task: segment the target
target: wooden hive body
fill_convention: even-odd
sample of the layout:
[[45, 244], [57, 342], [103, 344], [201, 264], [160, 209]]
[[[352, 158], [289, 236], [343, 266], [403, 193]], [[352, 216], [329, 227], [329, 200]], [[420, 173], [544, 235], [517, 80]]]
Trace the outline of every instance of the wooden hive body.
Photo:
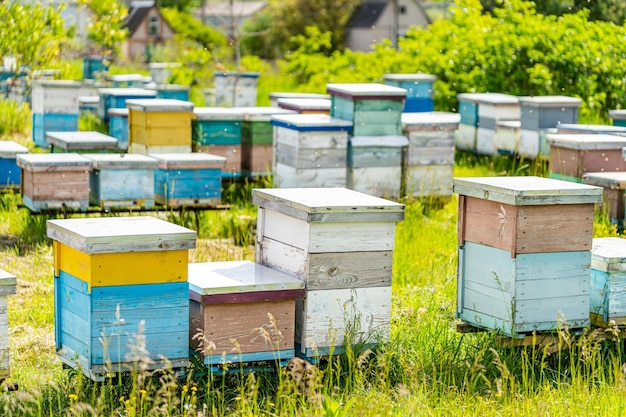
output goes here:
[[583, 328], [589, 324], [588, 310], [589, 296], [589, 267], [595, 203], [600, 201], [601, 188], [539, 177], [493, 177], [489, 178], [455, 178], [454, 191], [460, 194], [458, 227], [459, 257], [457, 306], [457, 316], [472, 325], [497, 331], [507, 336], [518, 337], [536, 331], [556, 330], [564, 319], [571, 328]]
[[494, 144], [496, 149], [499, 154], [515, 155], [518, 153], [521, 121], [497, 121], [494, 133]]
[[[115, 372], [132, 369], [143, 359], [149, 359], [148, 370], [166, 367], [184, 367], [188, 362], [189, 337], [188, 322], [188, 250], [195, 247], [196, 232], [152, 217], [111, 217], [58, 220], [50, 220], [47, 224], [47, 234], [53, 241], [55, 268], [55, 335], [58, 355], [63, 362], [82, 371], [91, 378], [99, 380], [106, 371]], [[143, 348], [147, 351], [141, 358], [136, 356], [136, 348]]]
[[109, 120], [108, 110], [112, 108], [126, 108], [126, 100], [135, 99], [152, 99], [156, 98], [157, 91], [140, 88], [102, 88], [97, 91], [100, 97], [98, 112], [98, 116], [107, 124]]
[[259, 72], [214, 72], [215, 102], [215, 106], [236, 107], [251, 107], [256, 106], [257, 98], [257, 89]]
[[226, 162], [221, 175], [226, 178], [238, 178], [241, 176], [242, 162], [242, 125], [244, 117], [243, 108], [209, 107], [194, 108], [194, 118], [192, 124], [193, 146], [194, 152], [201, 152], [221, 156], [226, 158]]
[[582, 182], [586, 184], [601, 187], [603, 188], [603, 193], [602, 210], [609, 216], [611, 223], [616, 224], [620, 227], [623, 226], [626, 219], [626, 208], [625, 204], [626, 190], [626, 172], [622, 171], [618, 172], [589, 172], [582, 175]]
[[189, 94], [190, 88], [189, 86], [173, 84], [160, 84], [156, 86], [157, 98], [162, 99], [172, 99], [184, 101], [189, 101]]
[[481, 154], [492, 155], [499, 153], [495, 143], [495, 137], [496, 123], [501, 120], [507, 120], [520, 121], [520, 106], [517, 96], [495, 93], [485, 93], [480, 95], [478, 102], [478, 118], [476, 136], [476, 152]]
[[44, 114], [69, 114], [78, 115], [79, 111], [78, 99], [81, 86], [80, 81], [60, 80], [33, 80], [31, 96], [31, 107], [33, 113]]
[[0, 189], [19, 189], [21, 181], [21, 170], [17, 163], [17, 154], [28, 154], [28, 149], [16, 142], [10, 141], [0, 141]]
[[437, 78], [436, 76], [429, 74], [384, 74], [384, 84], [405, 89], [407, 93], [403, 109], [403, 113], [421, 112], [430, 112], [434, 110], [434, 103], [433, 99], [434, 93], [434, 87], [433, 85]]
[[297, 353], [310, 357], [328, 353], [335, 346], [335, 353], [339, 353], [346, 332], [355, 325], [358, 329], [357, 339], [370, 342], [387, 340], [389, 326], [391, 271], [396, 223], [404, 218], [404, 205], [343, 188], [253, 189], [253, 203], [259, 206], [257, 228], [256, 261], [264, 265], [296, 276], [306, 283], [306, 295], [303, 301], [298, 301], [296, 311], [296, 337]]
[[199, 352], [205, 363], [210, 366], [222, 363], [224, 359], [228, 362], [279, 361], [287, 360], [294, 356], [295, 310], [295, 301], [304, 297], [304, 283], [295, 277], [249, 261], [231, 261], [189, 264], [190, 304], [189, 322], [191, 348]]
[[118, 141], [118, 148], [122, 150], [128, 150], [128, 138], [129, 134], [128, 119], [128, 108], [116, 108], [108, 110], [109, 122], [109, 135], [116, 138]]
[[33, 113], [32, 118], [32, 139], [36, 146], [46, 148], [50, 146], [46, 139], [46, 132], [51, 131], [78, 131], [78, 114], [61, 114], [51, 113], [45, 114], [37, 113]]
[[17, 280], [14, 275], [6, 271], [0, 269], [0, 381], [10, 377], [9, 331], [8, 314], [8, 303], [7, 296], [16, 293], [16, 286]]
[[21, 170], [21, 189], [22, 199], [26, 207], [35, 212], [48, 209], [71, 208], [85, 210], [89, 207], [89, 173], [92, 168], [92, 160], [75, 153], [67, 153], [65, 154], [21, 154], [17, 156], [17, 163]]
[[611, 118], [613, 126], [618, 126], [622, 127], [626, 126], [626, 110], [609, 110], [609, 117]]
[[626, 240], [622, 238], [612, 237], [610, 238], [594, 238], [593, 243], [591, 263], [590, 302], [591, 319], [594, 324], [606, 327], [613, 325], [626, 325], [626, 301], [623, 296], [626, 286]]

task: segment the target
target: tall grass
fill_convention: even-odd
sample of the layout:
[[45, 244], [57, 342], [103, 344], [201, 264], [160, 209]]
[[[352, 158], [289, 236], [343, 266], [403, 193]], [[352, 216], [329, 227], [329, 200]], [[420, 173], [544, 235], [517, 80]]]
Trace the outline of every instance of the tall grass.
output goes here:
[[25, 132], [30, 127], [31, 121], [31, 115], [30, 106], [26, 103], [17, 103], [12, 100], [6, 99], [0, 99], [0, 139], [7, 139], [14, 135]]

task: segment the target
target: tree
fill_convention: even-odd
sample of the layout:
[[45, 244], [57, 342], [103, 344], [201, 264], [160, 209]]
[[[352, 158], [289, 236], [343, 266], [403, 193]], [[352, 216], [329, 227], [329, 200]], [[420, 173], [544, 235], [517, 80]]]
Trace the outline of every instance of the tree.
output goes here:
[[173, 8], [179, 11], [184, 12], [191, 12], [195, 8], [199, 7], [204, 0], [157, 0], [156, 3], [159, 8]]
[[116, 0], [78, 0], [78, 3], [91, 8], [93, 12], [88, 28], [87, 38], [98, 48], [98, 53], [106, 57], [115, 57], [119, 52], [122, 42], [126, 39], [128, 32], [124, 25], [124, 21], [127, 16], [128, 11], [124, 4]]
[[[563, 16], [561, 15], [576, 13], [585, 9], [589, 10], [589, 20], [596, 21], [607, 21], [622, 25], [626, 20], [626, 10], [623, 4], [623, 0], [543, 0], [535, 2], [535, 8], [538, 13], [548, 15]], [[502, 7], [508, 3], [503, 0], [480, 0], [485, 12], [489, 13], [493, 13], [496, 8]]]

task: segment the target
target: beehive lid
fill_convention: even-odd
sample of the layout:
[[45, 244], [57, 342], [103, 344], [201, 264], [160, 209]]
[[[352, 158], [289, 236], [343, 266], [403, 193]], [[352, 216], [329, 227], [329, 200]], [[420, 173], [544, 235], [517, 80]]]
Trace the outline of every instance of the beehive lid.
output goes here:
[[622, 136], [605, 134], [558, 134], [547, 134], [546, 138], [549, 144], [556, 147], [579, 150], [597, 150], [620, 149], [626, 146], [626, 136]]
[[295, 277], [250, 261], [227, 261], [221, 262], [190, 263], [188, 267], [188, 278], [190, 290], [200, 295], [209, 295], [275, 291], [304, 289], [305, 283]]
[[152, 90], [140, 88], [99, 88], [98, 91], [99, 95], [117, 96], [126, 97], [156, 97], [157, 93], [155, 90]]
[[384, 80], [402, 81], [415, 82], [432, 82], [436, 81], [437, 77], [431, 74], [415, 73], [408, 73], [404, 74], [398, 73], [400, 74], [385, 74], [383, 77]]
[[256, 72], [215, 72], [214, 75], [216, 77], [230, 77], [249, 78], [258, 78], [260, 73]]
[[498, 127], [502, 127], [512, 129], [519, 129], [521, 126], [521, 121], [519, 120], [497, 120], [496, 122], [496, 126]]
[[46, 88], [65, 88], [74, 89], [79, 88], [83, 85], [80, 81], [68, 80], [33, 80], [32, 83], [33, 86], [40, 86]]
[[109, 117], [120, 117], [124, 118], [124, 117], [128, 118], [129, 109], [127, 108], [111, 108], [107, 110]]
[[48, 131], [46, 134], [46, 139], [48, 143], [69, 150], [96, 149], [118, 149], [118, 140], [111, 136], [95, 131], [61, 131], [57, 132], [53, 131]]
[[458, 94], [457, 95], [457, 100], [460, 102], [466, 102], [477, 103], [479, 100], [481, 95], [486, 93], [460, 93]]
[[273, 92], [269, 94], [270, 100], [277, 100], [283, 98], [300, 98], [321, 99], [329, 99], [330, 95], [326, 94], [314, 93], [292, 92]]
[[157, 165], [157, 160], [149, 156], [140, 154], [129, 154], [123, 153], [121, 154], [86, 154], [85, 156], [92, 160], [94, 169], [156, 169]]
[[65, 171], [90, 170], [93, 163], [90, 159], [77, 153], [46, 153], [42, 154], [18, 154], [16, 159], [17, 165], [30, 171]]
[[273, 115], [271, 119], [271, 124], [277, 126], [299, 131], [348, 131], [352, 129], [353, 123], [350, 121], [334, 118], [326, 114], [287, 114], [283, 115]]
[[350, 137], [350, 143], [352, 147], [401, 147], [408, 146], [409, 142], [407, 136], [391, 135], [385, 135], [381, 136], [354, 136]]
[[607, 237], [603, 238], [594, 238], [592, 241], [592, 251], [591, 268], [601, 271], [608, 272], [626, 272], [626, 239], [615, 237]]
[[344, 188], [278, 188], [274, 189], [252, 189], [252, 203], [267, 210], [277, 211], [292, 217], [310, 222], [344, 222], [401, 221], [404, 217], [404, 205], [391, 201]]
[[626, 126], [603, 125], [601, 124], [573, 124], [559, 123], [557, 126], [557, 130], [572, 131], [584, 133], [607, 134], [617, 134], [626, 135]]
[[132, 100], [127, 100], [125, 104], [128, 109], [137, 111], [148, 112], [192, 112], [194, 107], [192, 102], [174, 99], [130, 99]]
[[609, 116], [611, 119], [615, 119], [619, 120], [626, 119], [626, 110], [609, 110]]
[[27, 148], [13, 141], [0, 140], [0, 159], [15, 159], [17, 154], [24, 154], [29, 152]]
[[596, 203], [601, 201], [603, 189], [600, 187], [553, 179], [531, 176], [519, 176], [515, 177], [489, 177], [453, 178], [453, 192], [463, 195], [517, 206], [536, 205], [574, 204]]
[[459, 124], [461, 119], [460, 114], [449, 112], [406, 112], [401, 114], [402, 129], [406, 131], [415, 130], [423, 130], [424, 126], [433, 126], [453, 124]]
[[577, 107], [581, 106], [582, 100], [579, 98], [567, 96], [555, 95], [550, 96], [525, 96], [519, 97], [520, 104], [531, 107]]
[[174, 250], [195, 248], [196, 242], [196, 232], [192, 230], [150, 216], [108, 217], [47, 220], [47, 237], [87, 254]]
[[344, 84], [327, 84], [327, 92], [332, 95], [352, 99], [379, 99], [402, 100], [406, 97], [407, 93], [406, 89], [388, 85], [375, 83], [348, 83]]
[[295, 111], [278, 107], [266, 106], [258, 106], [256, 107], [243, 107], [239, 108], [242, 109], [244, 114], [244, 120], [248, 121], [257, 122], [269, 122], [273, 115], [288, 114], [298, 114]]
[[178, 68], [182, 65], [181, 64], [176, 62], [152, 62], [154, 63], [149, 63], [148, 65], [150, 69], [161, 69], [174, 68]]
[[165, 169], [195, 169], [220, 168], [225, 165], [227, 158], [221, 156], [200, 152], [195, 152], [193, 153], [173, 153], [151, 154], [150, 156], [156, 159], [158, 168]]
[[242, 121], [244, 118], [244, 112], [242, 108], [213, 107], [198, 107], [193, 110], [195, 119], [202, 121], [212, 120], [219, 121]]
[[604, 188], [613, 189], [617, 189], [622, 190], [626, 189], [626, 172], [590, 172], [583, 174], [582, 179], [583, 183], [596, 186], [600, 186]]
[[124, 82], [143, 81], [148, 78], [150, 78], [140, 74], [115, 74], [111, 75], [107, 75], [106, 78], [107, 80], [117, 82]]
[[513, 95], [498, 93], [477, 93], [474, 99], [478, 104], [491, 105], [518, 105], [519, 101], [518, 97]]
[[13, 287], [13, 290], [7, 293], [6, 288], [2, 292], [2, 294], [6, 294], [5, 295], [9, 293], [13, 294], [15, 293], [16, 281], [16, 276], [8, 272], [1, 269], [0, 270], [0, 288], [2, 287]]
[[299, 98], [282, 98], [278, 100], [278, 104], [280, 108], [296, 111], [329, 111], [331, 106], [331, 99]]

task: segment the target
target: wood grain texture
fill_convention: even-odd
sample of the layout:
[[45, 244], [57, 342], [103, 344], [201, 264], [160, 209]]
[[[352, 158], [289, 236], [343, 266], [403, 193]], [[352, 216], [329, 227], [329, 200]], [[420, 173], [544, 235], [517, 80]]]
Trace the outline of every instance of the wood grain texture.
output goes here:
[[90, 203], [97, 206], [104, 207], [114, 207], [137, 206], [148, 208], [154, 205], [154, 169], [102, 169], [90, 171]]
[[89, 172], [86, 170], [80, 171], [58, 172], [33, 172], [22, 169], [21, 189], [22, 195], [29, 197], [33, 202], [44, 201], [80, 201], [89, 200]]
[[454, 146], [442, 147], [425, 147], [409, 146], [407, 154], [407, 166], [430, 165], [448, 165], [452, 166], [454, 163]]
[[237, 174], [241, 172], [242, 162], [242, 147], [240, 143], [239, 145], [215, 145], [197, 146], [194, 148], [194, 152], [201, 152], [221, 156], [226, 158], [226, 161], [222, 169], [223, 176], [229, 174]]
[[346, 186], [346, 167], [334, 168], [298, 168], [288, 165], [280, 163], [276, 163], [274, 169], [274, 186], [278, 188], [319, 188], [342, 187]]
[[242, 170], [252, 173], [263, 173], [267, 175], [271, 174], [272, 170], [273, 150], [273, 144], [256, 144], [242, 143], [242, 155], [241, 166]]

